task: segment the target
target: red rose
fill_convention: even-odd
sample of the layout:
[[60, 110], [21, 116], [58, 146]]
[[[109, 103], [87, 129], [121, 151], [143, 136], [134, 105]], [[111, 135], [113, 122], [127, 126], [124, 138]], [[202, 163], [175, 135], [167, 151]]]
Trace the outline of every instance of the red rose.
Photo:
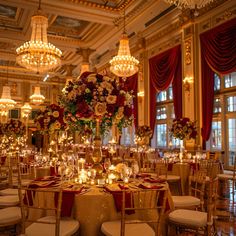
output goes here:
[[108, 114], [114, 114], [115, 112], [115, 108], [116, 108], [114, 104], [107, 104], [107, 108]]

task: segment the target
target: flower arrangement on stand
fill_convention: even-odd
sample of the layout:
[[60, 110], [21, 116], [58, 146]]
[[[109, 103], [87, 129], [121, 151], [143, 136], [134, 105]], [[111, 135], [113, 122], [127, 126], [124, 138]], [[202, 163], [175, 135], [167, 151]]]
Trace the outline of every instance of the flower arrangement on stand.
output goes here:
[[83, 129], [86, 125], [90, 127], [95, 127], [97, 118], [99, 121], [101, 134], [103, 134], [110, 129], [114, 122], [120, 130], [124, 127], [130, 125], [133, 119], [132, 104], [132, 92], [127, 91], [123, 85], [123, 84], [113, 78], [90, 72], [86, 72], [81, 75], [81, 77], [75, 81], [70, 81], [64, 89], [60, 98], [60, 103], [63, 108], [64, 106], [66, 119], [70, 127], [76, 130]]
[[144, 126], [139, 126], [136, 131], [136, 141], [138, 145], [149, 145], [150, 139], [152, 137], [152, 133], [153, 133], [150, 127], [146, 125], [142, 125]]
[[101, 135], [103, 135], [111, 129], [112, 124], [116, 124], [120, 131], [124, 127], [132, 124], [133, 117], [132, 106], [132, 93], [125, 88], [124, 83], [120, 83], [120, 81], [103, 75], [90, 72], [85, 72], [80, 77], [80, 78], [74, 81], [70, 81], [63, 90], [60, 99], [60, 104], [65, 110], [65, 116], [70, 128], [81, 131], [87, 127], [91, 127], [95, 132], [93, 154], [92, 158], [94, 162], [93, 167], [98, 175], [102, 174], [103, 168], [100, 163], [102, 158], [101, 147]]
[[64, 109], [59, 106], [55, 104], [51, 104], [44, 109], [46, 110], [40, 111], [38, 112], [34, 120], [35, 123], [38, 130], [42, 133], [53, 133], [60, 130], [66, 130], [67, 126], [66, 119], [65, 121], [64, 114]]
[[25, 136], [26, 132], [26, 128], [24, 124], [19, 120], [14, 119], [10, 119], [6, 124], [2, 126], [2, 131], [4, 135], [2, 139], [3, 140], [2, 145], [2, 147], [14, 151], [18, 150], [24, 146], [26, 141], [26, 137]]
[[191, 139], [195, 139], [197, 135], [197, 132], [196, 123], [192, 121], [188, 118], [184, 117], [185, 118], [174, 119], [173, 122], [172, 126], [170, 130], [171, 136], [178, 139], [182, 140], [186, 139], [187, 140]]
[[64, 117], [64, 109], [59, 106], [55, 104], [51, 104], [44, 109], [46, 110], [40, 111], [38, 112], [34, 120], [35, 123], [38, 131], [44, 135], [44, 141], [43, 148], [45, 152], [47, 151], [48, 147], [48, 134], [50, 137], [50, 144], [51, 142], [56, 146], [55, 148], [55, 152], [57, 152], [57, 148], [58, 136], [59, 131], [63, 131], [67, 129], [67, 123]]
[[183, 156], [183, 152], [184, 148], [183, 144], [184, 140], [196, 139], [197, 135], [197, 131], [196, 124], [195, 122], [186, 117], [182, 118], [174, 119], [173, 122], [172, 126], [170, 130], [170, 136], [180, 140], [180, 160], [182, 160]]

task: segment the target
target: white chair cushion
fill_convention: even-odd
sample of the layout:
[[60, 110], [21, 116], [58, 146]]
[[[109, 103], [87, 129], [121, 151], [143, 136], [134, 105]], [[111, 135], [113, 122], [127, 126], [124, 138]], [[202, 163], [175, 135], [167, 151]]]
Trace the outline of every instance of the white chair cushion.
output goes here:
[[233, 171], [231, 170], [224, 170], [223, 172], [224, 174], [233, 175]]
[[174, 175], [167, 175], [167, 179], [165, 175], [160, 175], [159, 178], [164, 179], [168, 181], [176, 181], [180, 180], [180, 176]]
[[202, 227], [206, 226], [207, 222], [207, 213], [205, 212], [196, 211], [192, 210], [180, 209], [179, 209], [172, 211], [169, 215], [169, 220], [178, 224], [183, 224], [189, 226], [198, 227]]
[[11, 222], [16, 222], [21, 220], [21, 211], [20, 207], [6, 207], [8, 208], [0, 209], [0, 225], [2, 224], [3, 226], [3, 224], [7, 225], [8, 223], [11, 224]]
[[[141, 224], [125, 224], [125, 235], [128, 236], [155, 236], [155, 232], [154, 231], [148, 224], [144, 223], [139, 223]], [[120, 233], [121, 221], [112, 221], [108, 222], [104, 222], [101, 227], [101, 232], [107, 236], [120, 236]]]
[[229, 174], [219, 174], [216, 176], [220, 179], [227, 179], [228, 180], [233, 179], [233, 175]]
[[19, 199], [18, 195], [10, 195], [8, 196], [0, 196], [0, 206], [15, 206], [19, 204]]
[[[26, 229], [26, 235], [29, 236], [50, 236], [55, 235], [55, 224], [34, 223], [33, 223], [28, 227]], [[60, 222], [60, 236], [68, 236], [72, 235], [78, 231], [79, 227], [79, 223], [78, 221], [71, 218], [62, 218]], [[38, 221], [47, 222], [55, 222], [55, 217], [53, 216], [48, 216], [38, 219]]]
[[11, 195], [18, 195], [18, 189], [8, 188], [6, 189], [4, 189], [0, 191], [0, 195], [2, 196]]
[[196, 197], [190, 196], [172, 196], [173, 201], [174, 205], [174, 207], [179, 208], [191, 207], [195, 206], [199, 206], [200, 204], [200, 199]]

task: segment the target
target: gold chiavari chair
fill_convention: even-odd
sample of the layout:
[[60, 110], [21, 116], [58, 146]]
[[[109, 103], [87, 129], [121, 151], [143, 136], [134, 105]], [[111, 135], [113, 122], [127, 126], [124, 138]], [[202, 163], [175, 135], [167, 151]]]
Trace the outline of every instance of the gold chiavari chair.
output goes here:
[[[207, 201], [205, 207], [205, 211], [185, 209], [177, 209], [171, 212], [168, 217], [169, 231], [171, 227], [175, 227], [177, 234], [178, 234], [183, 231], [187, 231], [194, 232], [196, 236], [197, 235], [202, 235], [207, 236], [214, 235], [215, 233], [215, 211], [216, 207], [215, 206], [217, 198], [218, 179], [216, 177], [214, 180], [210, 180], [209, 183], [209, 187], [205, 195], [207, 196]], [[175, 235], [173, 233], [173, 231], [171, 235]]]
[[[62, 194], [62, 187], [54, 188], [32, 188], [29, 186], [21, 186], [21, 177], [20, 168], [18, 169], [19, 187], [19, 194], [21, 210], [22, 218], [22, 230], [21, 235], [34, 236], [54, 236], [65, 236], [74, 235], [78, 232], [79, 226], [79, 222], [71, 218], [61, 218]], [[32, 212], [39, 211], [42, 213], [46, 213], [47, 216], [42, 217], [36, 220], [35, 217], [32, 217]], [[30, 225], [27, 224], [30, 223]]]
[[156, 161], [155, 168], [157, 174], [157, 178], [158, 178], [166, 180], [169, 184], [175, 184], [177, 183], [179, 195], [182, 195], [181, 179], [179, 175], [174, 175], [170, 173], [169, 174], [168, 165], [168, 160], [164, 160], [161, 158], [160, 158]]
[[[165, 211], [167, 196], [167, 187], [163, 187], [158, 189], [138, 189], [134, 191], [128, 190], [122, 190], [122, 202], [121, 219], [116, 221], [112, 221], [104, 222], [101, 227], [101, 232], [107, 236], [143, 236], [161, 236], [161, 222], [163, 218]], [[133, 211], [134, 215], [131, 220], [127, 215], [127, 211]], [[129, 201], [130, 205], [126, 203]]]
[[206, 181], [206, 174], [203, 172], [197, 171], [199, 172], [195, 172], [193, 175], [189, 176], [189, 178], [188, 183], [189, 181], [188, 188], [189, 194], [186, 196], [172, 196], [174, 207], [180, 209], [196, 209], [200, 208], [203, 212], [204, 206], [205, 187]]

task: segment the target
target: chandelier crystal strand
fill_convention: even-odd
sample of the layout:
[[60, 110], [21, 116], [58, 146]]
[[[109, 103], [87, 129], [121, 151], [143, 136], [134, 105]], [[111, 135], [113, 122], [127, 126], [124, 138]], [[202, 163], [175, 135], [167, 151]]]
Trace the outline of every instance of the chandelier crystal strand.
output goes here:
[[127, 37], [125, 26], [125, 6], [124, 9], [124, 27], [122, 36], [120, 40], [118, 52], [118, 55], [112, 58], [110, 61], [111, 66], [110, 67], [110, 71], [114, 74], [120, 77], [126, 78], [135, 74], [138, 72], [138, 67], [139, 61], [131, 55], [130, 51], [129, 42], [128, 35]]
[[2, 97], [1, 95], [0, 102], [0, 109], [4, 110], [8, 110], [14, 108], [14, 107], [16, 104], [16, 103], [12, 98], [11, 100], [11, 96], [10, 87], [6, 85], [7, 86], [3, 86]]
[[199, 9], [206, 6], [208, 4], [214, 1], [215, 0], [166, 0], [167, 3], [168, 1], [168, 3], [176, 5], [177, 7], [181, 9], [184, 8], [195, 9]]
[[26, 68], [30, 70], [42, 73], [51, 70], [60, 65], [62, 52], [52, 44], [48, 42], [47, 35], [48, 21], [47, 17], [43, 15], [39, 4], [39, 8], [36, 15], [33, 15], [31, 19], [31, 28], [32, 26], [31, 40], [25, 43], [21, 46], [16, 49], [17, 56], [16, 59], [17, 63]]
[[39, 86], [35, 86], [34, 91], [34, 92], [30, 97], [31, 102], [35, 104], [35, 105], [39, 105], [43, 103], [45, 99], [45, 97], [41, 94], [40, 89], [40, 87]]

